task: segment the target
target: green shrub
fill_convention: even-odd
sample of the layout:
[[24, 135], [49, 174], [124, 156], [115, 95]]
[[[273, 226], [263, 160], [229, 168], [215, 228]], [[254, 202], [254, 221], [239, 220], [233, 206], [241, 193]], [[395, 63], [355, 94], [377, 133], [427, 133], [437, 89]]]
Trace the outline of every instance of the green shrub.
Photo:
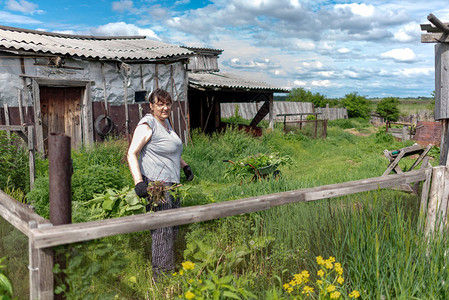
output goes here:
[[303, 88], [293, 88], [286, 98], [286, 101], [297, 102], [309, 102], [313, 103], [315, 107], [325, 107], [328, 102], [328, 101], [325, 96], [320, 94], [321, 93], [313, 93], [310, 91], [306, 90]]
[[95, 193], [102, 193], [108, 188], [120, 190], [128, 183], [124, 175], [125, 175], [119, 168], [111, 166], [96, 165], [92, 165], [74, 170], [72, 178], [72, 200], [83, 202], [92, 199]]
[[377, 104], [376, 108], [376, 112], [378, 113], [387, 120], [390, 121], [397, 121], [399, 118], [399, 101], [397, 98], [393, 97], [388, 97], [383, 99]]
[[369, 109], [370, 102], [364, 97], [359, 95], [355, 92], [354, 93], [346, 94], [344, 98], [340, 101], [340, 105], [347, 108], [349, 118], [368, 118], [370, 110]]
[[28, 149], [19, 137], [15, 134], [11, 132], [11, 138], [9, 140], [5, 131], [0, 131], [0, 189], [5, 190], [7, 187], [15, 189], [20, 189], [23, 191], [29, 191]]
[[40, 215], [45, 218], [49, 219], [49, 176], [44, 176], [36, 179], [34, 183], [34, 187], [27, 195], [27, 199], [30, 204], [35, 207], [35, 211]]

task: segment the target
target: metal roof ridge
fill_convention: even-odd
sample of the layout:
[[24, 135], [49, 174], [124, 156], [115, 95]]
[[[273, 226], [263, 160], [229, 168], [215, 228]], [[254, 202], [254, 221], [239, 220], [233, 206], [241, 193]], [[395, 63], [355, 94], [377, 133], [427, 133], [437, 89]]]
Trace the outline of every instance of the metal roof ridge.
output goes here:
[[83, 35], [79, 35], [59, 33], [43, 31], [27, 29], [0, 25], [0, 30], [14, 31], [19, 32], [35, 34], [40, 35], [51, 36], [63, 38], [79, 39], [88, 40], [120, 40], [141, 39], [145, 39], [147, 36], [103, 36]]

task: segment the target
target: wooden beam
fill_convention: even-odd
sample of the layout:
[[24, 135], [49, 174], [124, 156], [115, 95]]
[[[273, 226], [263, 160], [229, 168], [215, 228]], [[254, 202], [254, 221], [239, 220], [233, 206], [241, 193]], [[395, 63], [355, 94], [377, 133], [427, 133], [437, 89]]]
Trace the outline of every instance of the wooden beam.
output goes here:
[[43, 133], [42, 118], [41, 114], [40, 95], [40, 90], [38, 82], [36, 80], [32, 80], [32, 85], [34, 109], [34, 123], [36, 141], [37, 150], [43, 157], [44, 155], [44, 146]]
[[2, 217], [25, 235], [29, 236], [29, 227], [28, 223], [31, 221], [34, 221], [38, 224], [42, 224], [49, 223], [49, 220], [45, 219], [34, 212], [26, 205], [14, 199], [2, 191], [0, 189], [0, 216]]
[[435, 27], [436, 27], [443, 31], [444, 33], [449, 34], [449, 27], [445, 24], [440, 21], [435, 15], [431, 14], [429, 14], [427, 18], [431, 23], [435, 25]]
[[421, 42], [424, 43], [438, 43], [436, 42], [443, 43], [448, 43], [449, 41], [449, 34], [441, 32], [437, 33], [433, 33], [423, 34], [421, 36]]
[[27, 132], [27, 127], [20, 125], [0, 125], [0, 130], [9, 131], [16, 131]]
[[[10, 126], [9, 111], [8, 106], [5, 102], [4, 104], [4, 113], [6, 128], [9, 126]], [[7, 134], [7, 138], [9, 139], [11, 138], [10, 131], [9, 129], [5, 129]]]
[[30, 231], [36, 248], [45, 248], [95, 239], [110, 236], [159, 228], [193, 223], [242, 214], [265, 210], [273, 207], [291, 203], [313, 201], [323, 199], [343, 196], [383, 188], [389, 188], [403, 184], [420, 181], [427, 179], [426, 170], [420, 170], [400, 174], [396, 174], [335, 184], [254, 197], [205, 205], [195, 206], [125, 217], [83, 223], [62, 225], [49, 228], [38, 228]]

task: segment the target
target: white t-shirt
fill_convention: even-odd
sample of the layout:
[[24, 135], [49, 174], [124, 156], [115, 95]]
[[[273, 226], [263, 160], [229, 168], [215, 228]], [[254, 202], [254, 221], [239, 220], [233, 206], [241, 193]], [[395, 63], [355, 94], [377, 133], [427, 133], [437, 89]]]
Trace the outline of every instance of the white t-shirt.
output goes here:
[[168, 130], [151, 114], [147, 114], [139, 121], [138, 125], [146, 123], [152, 130], [152, 135], [148, 143], [141, 150], [139, 158], [139, 165], [142, 175], [153, 181], [161, 181], [175, 183], [180, 183], [180, 161], [183, 148], [182, 142], [167, 120], [165, 120]]

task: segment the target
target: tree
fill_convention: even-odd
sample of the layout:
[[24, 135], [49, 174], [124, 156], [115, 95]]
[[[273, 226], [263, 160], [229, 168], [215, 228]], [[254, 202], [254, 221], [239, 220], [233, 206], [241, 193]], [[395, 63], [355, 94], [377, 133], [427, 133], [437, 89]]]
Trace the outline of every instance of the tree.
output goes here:
[[315, 107], [325, 107], [328, 102], [328, 101], [325, 96], [318, 93], [313, 94], [311, 91], [306, 90], [303, 88], [294, 88], [289, 94], [286, 99], [286, 101], [297, 102], [311, 102], [313, 103]]
[[369, 101], [363, 96], [358, 95], [356, 92], [352, 92], [354, 93], [346, 94], [345, 97], [340, 102], [340, 106], [348, 108], [347, 109], [348, 113], [348, 117], [353, 118], [358, 118], [356, 117], [364, 118], [368, 118], [370, 110], [369, 109]]
[[384, 118], [389, 121], [397, 121], [399, 118], [399, 111], [398, 104], [399, 106], [399, 101], [397, 98], [393, 97], [388, 97], [383, 99], [377, 104], [376, 108], [376, 112], [382, 116]]

